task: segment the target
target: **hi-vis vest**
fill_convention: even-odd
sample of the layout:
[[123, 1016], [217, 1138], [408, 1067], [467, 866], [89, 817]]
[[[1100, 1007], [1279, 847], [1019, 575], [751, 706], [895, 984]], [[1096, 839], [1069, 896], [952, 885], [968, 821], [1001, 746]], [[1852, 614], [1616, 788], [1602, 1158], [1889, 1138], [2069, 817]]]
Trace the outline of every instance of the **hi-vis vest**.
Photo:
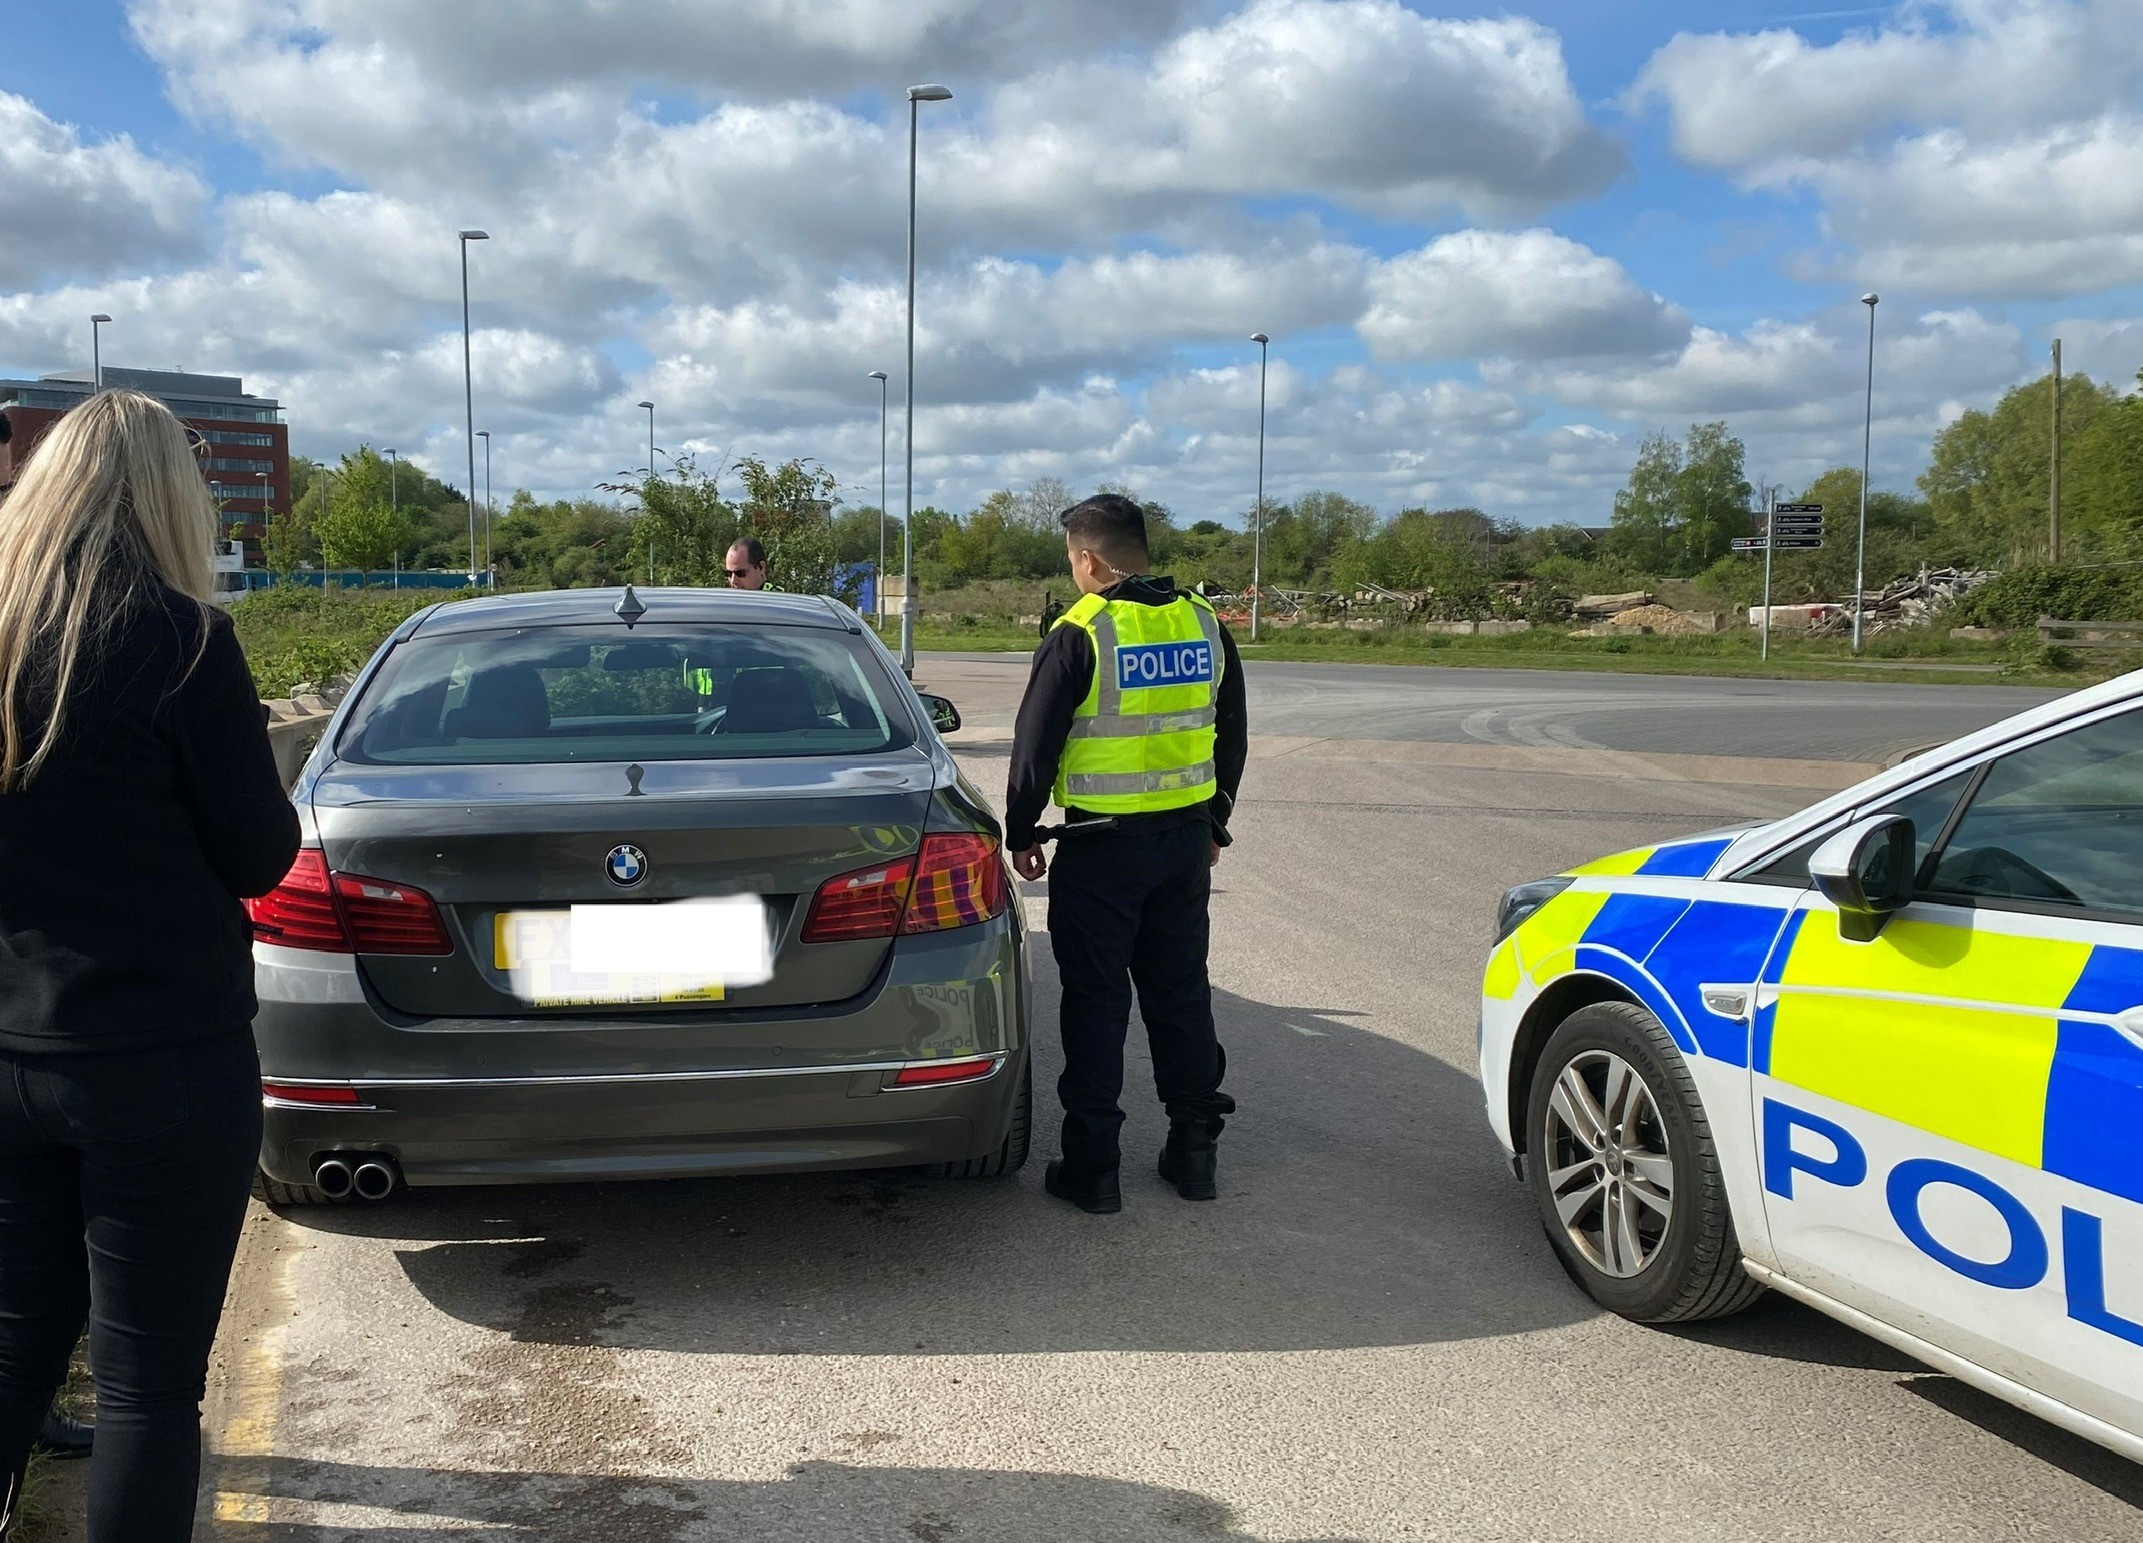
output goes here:
[[1197, 596], [1181, 592], [1172, 604], [1156, 606], [1084, 596], [1055, 623], [1086, 630], [1093, 644], [1096, 678], [1077, 710], [1055, 782], [1054, 797], [1059, 805], [1100, 814], [1131, 814], [1180, 808], [1209, 800], [1215, 791], [1215, 708], [1223, 667], [1220, 625], [1209, 603]]

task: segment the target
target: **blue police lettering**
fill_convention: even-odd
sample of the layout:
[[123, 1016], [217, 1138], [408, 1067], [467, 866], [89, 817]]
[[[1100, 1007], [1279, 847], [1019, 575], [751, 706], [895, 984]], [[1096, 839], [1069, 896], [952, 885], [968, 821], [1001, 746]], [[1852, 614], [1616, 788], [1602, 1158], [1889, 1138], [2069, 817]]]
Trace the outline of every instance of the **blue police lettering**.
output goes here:
[[1117, 683], [1120, 689], [1212, 683], [1214, 676], [1213, 646], [1205, 640], [1190, 642], [1124, 646], [1116, 650]]
[[[2046, 1278], [2051, 1262], [2046, 1232], [2022, 1201], [1986, 1175], [1938, 1159], [1914, 1158], [1899, 1162], [1885, 1178], [1885, 1196], [1892, 1219], [1916, 1249], [1950, 1270], [1979, 1283], [2005, 1290], [2028, 1289]], [[1761, 1154], [1765, 1191], [1789, 1201], [1794, 1198], [1794, 1174], [1850, 1190], [1869, 1178], [1866, 1150], [1843, 1125], [1765, 1097], [1761, 1121]], [[2070, 1319], [2143, 1347], [2143, 1324], [2112, 1309], [2106, 1302], [2104, 1224], [2099, 1216], [2062, 1206], [2060, 1224], [2065, 1311]], [[1920, 1216], [1921, 1195], [1935, 1184], [1965, 1189], [1986, 1201], [2000, 1215], [2009, 1234], [2008, 1256], [1991, 1263], [1960, 1254], [1934, 1237]], [[1830, 1156], [1815, 1155], [1793, 1144], [1796, 1130], [1814, 1135], [1831, 1147]]]
[[[1892, 1217], [1906, 1237], [1924, 1253], [1959, 1274], [1989, 1286], [2012, 1290], [2028, 1289], [2044, 1278], [2050, 1260], [2045, 1235], [2023, 1204], [1991, 1180], [1971, 1170], [1934, 1159], [1917, 1158], [1898, 1163], [1886, 1180], [1885, 1195]], [[1920, 1215], [1919, 1200], [1924, 1190], [1937, 1183], [1963, 1189], [1988, 1202], [2000, 1215], [2011, 1237], [2007, 1257], [1990, 1264], [1959, 1253], [1933, 1237]]]
[[[1793, 1174], [1798, 1171], [1842, 1188], [1856, 1187], [1867, 1177], [1867, 1160], [1861, 1144], [1841, 1125], [1767, 1098], [1763, 1106], [1763, 1144], [1765, 1189], [1785, 1199], [1793, 1199]], [[1834, 1156], [1821, 1160], [1793, 1147], [1792, 1132], [1796, 1127], [1811, 1133], [1831, 1144]]]

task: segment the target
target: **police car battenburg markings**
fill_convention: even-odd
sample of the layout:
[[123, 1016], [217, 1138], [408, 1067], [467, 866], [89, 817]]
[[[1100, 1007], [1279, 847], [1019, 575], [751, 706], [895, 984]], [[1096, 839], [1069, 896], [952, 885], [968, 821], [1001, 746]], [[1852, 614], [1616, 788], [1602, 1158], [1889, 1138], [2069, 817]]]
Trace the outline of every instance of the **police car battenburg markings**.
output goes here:
[[[1787, 834], [1758, 830], [1639, 849], [1590, 862], [1536, 888], [1490, 956], [1482, 990], [1481, 1061], [1491, 1120], [1507, 1149], [1524, 1151], [1560, 1215], [1543, 1214], [1552, 1236], [1591, 1203], [1579, 1170], [1596, 1161], [1608, 1197], [1632, 1150], [1616, 1120], [1572, 1127], [1593, 1149], [1557, 1148], [1563, 1168], [1539, 1168], [1553, 1133], [1522, 1128], [1536, 1097], [1583, 1101], [1568, 1089], [1582, 1049], [1545, 1064], [1549, 1036], [1584, 1003], [1608, 1000], [1642, 1006], [1678, 1049], [1715, 1146], [1734, 1232], [1749, 1273], [2133, 1457], [2143, 1458], [2143, 925], [2116, 885], [2092, 904], [1958, 904], [1922, 894], [1866, 941], [1850, 935], [1819, 885], [1767, 877], [1779, 851], [1841, 830], [1893, 799], [2013, 747], [1998, 727], [1934, 770], [1903, 770], [1840, 796], [1834, 811]], [[2095, 775], [2086, 796], [2057, 781], [2035, 791], [2031, 819], [2133, 816], [2143, 775], [2143, 674], [2128, 678], [2130, 754], [2092, 763], [2070, 750], [2065, 776]], [[1698, 1204], [1697, 1187], [1677, 1164], [1674, 1205]], [[2019, 718], [2016, 735], [2058, 718], [2051, 707]], [[2018, 856], [2012, 868], [2059, 882]], [[2090, 693], [2059, 710], [2081, 715]], [[2122, 699], [2119, 681], [2096, 694]]]
[[1117, 685], [1123, 689], [1202, 684], [1211, 684], [1215, 678], [1214, 650], [1210, 642], [1199, 640], [1119, 647], [1116, 651]]

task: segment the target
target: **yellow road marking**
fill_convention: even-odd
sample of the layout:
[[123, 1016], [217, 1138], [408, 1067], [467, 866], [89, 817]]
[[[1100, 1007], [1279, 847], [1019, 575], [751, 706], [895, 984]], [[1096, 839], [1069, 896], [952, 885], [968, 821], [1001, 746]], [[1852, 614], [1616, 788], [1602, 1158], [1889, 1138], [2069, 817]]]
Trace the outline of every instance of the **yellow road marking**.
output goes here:
[[215, 1490], [211, 1511], [211, 1537], [218, 1540], [258, 1539], [270, 1520], [269, 1459], [273, 1458], [283, 1394], [285, 1351], [292, 1297], [289, 1277], [301, 1250], [296, 1231], [274, 1216], [250, 1226], [233, 1279], [227, 1326], [241, 1335], [223, 1363], [211, 1433]]

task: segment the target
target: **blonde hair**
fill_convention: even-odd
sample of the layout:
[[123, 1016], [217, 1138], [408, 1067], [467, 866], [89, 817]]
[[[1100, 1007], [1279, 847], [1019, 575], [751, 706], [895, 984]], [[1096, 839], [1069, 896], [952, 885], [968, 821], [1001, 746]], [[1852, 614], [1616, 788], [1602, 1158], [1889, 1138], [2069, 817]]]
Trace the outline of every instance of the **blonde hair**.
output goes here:
[[217, 528], [216, 510], [180, 421], [165, 406], [140, 392], [109, 389], [69, 412], [42, 438], [0, 510], [0, 792], [20, 790], [37, 776], [59, 741], [66, 710], [84, 661], [127, 607], [162, 583], [204, 605], [195, 656], [207, 640], [205, 605], [212, 585], [211, 551]]

